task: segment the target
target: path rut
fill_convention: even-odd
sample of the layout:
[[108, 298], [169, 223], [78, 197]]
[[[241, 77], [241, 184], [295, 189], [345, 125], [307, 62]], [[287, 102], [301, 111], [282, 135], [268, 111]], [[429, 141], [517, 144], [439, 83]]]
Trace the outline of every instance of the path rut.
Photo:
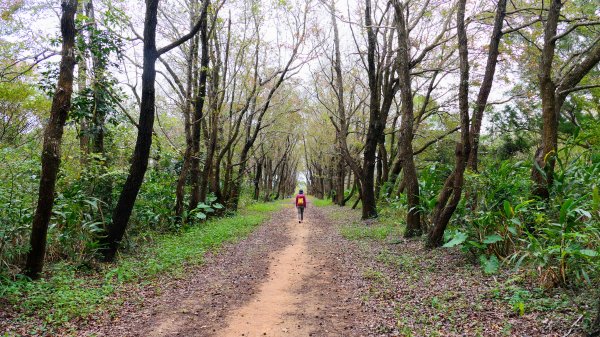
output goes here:
[[307, 243], [309, 232], [310, 221], [304, 221], [303, 223], [293, 220], [286, 223], [287, 231], [291, 238], [291, 243], [283, 251], [272, 253], [269, 269], [268, 279], [261, 284], [257, 295], [247, 304], [233, 312], [227, 320], [228, 328], [222, 331], [217, 335], [222, 337], [237, 336], [271, 336], [283, 333], [309, 335], [310, 327], [300, 321], [293, 315], [294, 313], [311, 311], [317, 306], [313, 303], [303, 302], [300, 293], [302, 283], [315, 265], [311, 263], [311, 257], [307, 250]]

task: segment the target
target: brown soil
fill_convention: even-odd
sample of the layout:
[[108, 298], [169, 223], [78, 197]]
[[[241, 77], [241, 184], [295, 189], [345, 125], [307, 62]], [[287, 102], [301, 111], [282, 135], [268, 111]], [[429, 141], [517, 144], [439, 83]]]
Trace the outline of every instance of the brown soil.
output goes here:
[[310, 311], [314, 309], [314, 302], [301, 307], [301, 298], [298, 291], [302, 282], [307, 276], [312, 266], [307, 249], [307, 243], [310, 224], [306, 222], [300, 223], [293, 220], [285, 224], [293, 241], [283, 251], [274, 253], [270, 255], [271, 263], [269, 269], [268, 279], [260, 285], [257, 295], [248, 303], [242, 307], [232, 312], [226, 320], [228, 328], [221, 331], [216, 335], [225, 337], [230, 336], [256, 336], [267, 335], [271, 336], [283, 332], [308, 335], [308, 328], [289, 314], [300, 311]]
[[85, 331], [80, 331], [79, 335], [124, 336], [313, 336], [366, 335], [361, 330], [361, 302], [359, 298], [362, 286], [360, 274], [351, 263], [351, 258], [342, 258], [340, 253], [352, 251], [352, 246], [342, 239], [324, 215], [322, 209], [310, 208], [306, 213], [308, 219], [300, 224], [295, 218], [295, 208], [287, 207], [243, 241], [230, 245], [214, 256], [185, 279], [171, 281], [163, 285], [161, 293], [153, 292], [142, 294], [143, 300], [126, 304], [121, 313], [113, 313], [113, 318], [108, 322], [97, 321]]
[[[585, 336], [586, 320], [595, 304], [595, 295], [583, 301], [574, 296], [566, 298], [564, 292], [546, 293], [534, 298], [535, 290], [526, 277], [507, 270], [496, 275], [484, 275], [477, 264], [472, 263], [466, 255], [455, 249], [425, 250], [421, 240], [402, 240], [399, 227], [385, 239], [360, 238], [350, 241], [340, 236], [340, 228], [352, 224], [366, 230], [377, 228], [379, 221], [361, 222], [359, 212], [335, 206], [307, 209], [305, 224], [296, 222], [294, 207], [289, 206], [277, 212], [246, 239], [226, 245], [219, 252], [205, 256], [205, 263], [200, 266], [189, 266], [183, 277], [177, 279], [167, 276], [150, 284], [130, 285], [131, 289], [119, 293], [128, 295], [123, 304], [113, 306], [118, 309], [97, 315], [92, 322], [71, 322], [71, 331], [52, 335], [107, 336], [299, 336], [553, 336]], [[525, 296], [525, 314], [518, 314], [510, 303], [518, 290]]]

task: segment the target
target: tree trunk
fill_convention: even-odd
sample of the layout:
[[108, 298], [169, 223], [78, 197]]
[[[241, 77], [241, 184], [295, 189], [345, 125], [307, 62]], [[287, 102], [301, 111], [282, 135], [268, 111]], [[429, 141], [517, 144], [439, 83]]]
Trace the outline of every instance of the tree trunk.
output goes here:
[[539, 73], [540, 89], [540, 94], [542, 101], [542, 133], [541, 144], [537, 151], [534, 159], [535, 163], [532, 169], [533, 195], [546, 199], [549, 198], [549, 188], [552, 184], [554, 171], [555, 157], [557, 153], [558, 137], [558, 123], [560, 107], [557, 111], [556, 96], [556, 85], [552, 78], [552, 68], [555, 51], [556, 41], [554, 38], [557, 32], [557, 28], [562, 4], [561, 0], [552, 0], [549, 8], [544, 31], [544, 45], [542, 50]]
[[209, 186], [213, 180], [214, 173], [215, 157], [217, 150], [219, 123], [219, 114], [220, 110], [218, 105], [219, 85], [219, 77], [220, 65], [218, 61], [213, 66], [211, 77], [211, 86], [208, 94], [210, 102], [209, 106], [210, 114], [209, 113], [210, 119], [208, 124], [209, 128], [206, 158], [201, 180], [202, 184], [200, 188], [200, 201], [205, 202], [207, 195]]
[[402, 117], [399, 140], [399, 161], [402, 165], [402, 169], [404, 172], [404, 181], [406, 185], [407, 203], [407, 209], [406, 228], [404, 236], [408, 238], [422, 235], [423, 230], [421, 223], [421, 216], [418, 208], [419, 204], [419, 190], [417, 174], [414, 159], [412, 146], [414, 114], [413, 113], [413, 102], [410, 73], [409, 41], [408, 32], [406, 28], [406, 20], [404, 14], [404, 8], [399, 2], [395, 1], [394, 4], [396, 16], [396, 22], [398, 34], [398, 68], [401, 98], [402, 100]]
[[210, 0], [205, 0], [204, 8], [201, 13], [200, 18], [201, 26], [200, 31], [201, 62], [200, 60], [200, 73], [198, 87], [198, 93], [196, 99], [192, 124], [192, 151], [191, 172], [192, 186], [191, 197], [189, 207], [190, 211], [195, 209], [201, 200], [201, 190], [200, 152], [200, 147], [201, 127], [203, 115], [203, 111], [206, 95], [206, 87], [209, 62], [208, 46], [207, 17], [207, 6]]
[[[79, 131], [80, 155], [80, 159], [81, 169], [84, 170], [88, 167], [89, 147], [89, 127], [88, 122], [86, 118], [81, 118], [79, 126], [80, 130]], [[87, 59], [85, 55], [81, 55], [80, 60], [78, 63], [78, 90], [80, 94], [84, 92], [87, 88]], [[78, 12], [83, 15], [85, 14], [84, 4], [80, 4]]]
[[30, 240], [30, 246], [24, 271], [27, 276], [33, 279], [38, 279], [43, 268], [45, 255], [48, 226], [51, 217], [54, 200], [55, 187], [61, 159], [61, 146], [64, 127], [71, 105], [71, 100], [73, 89], [75, 58], [74, 46], [76, 32], [74, 19], [78, 5], [78, 0], [62, 1], [61, 32], [63, 42], [61, 56], [60, 71], [56, 90], [52, 102], [49, 120], [44, 132], [44, 141], [41, 161], [42, 167], [37, 205], [32, 224], [32, 232]]
[[337, 105], [339, 124], [338, 128], [336, 131], [336, 144], [337, 148], [336, 159], [337, 168], [336, 177], [336, 198], [335, 203], [340, 206], [344, 206], [345, 202], [344, 193], [344, 180], [345, 170], [344, 147], [346, 147], [347, 128], [346, 113], [344, 98], [343, 76], [341, 64], [341, 59], [339, 35], [336, 16], [335, 15], [335, 0], [332, 0], [330, 9], [331, 13], [332, 24], [334, 32], [334, 41], [335, 57], [334, 61], [335, 81], [335, 89], [337, 93]]
[[156, 74], [155, 65], [158, 55], [156, 44], [156, 35], [158, 0], [148, 0], [146, 4], [146, 16], [144, 30], [143, 68], [142, 79], [142, 91], [137, 141], [134, 150], [128, 177], [123, 187], [116, 207], [113, 212], [113, 220], [107, 228], [107, 234], [102, 241], [103, 247], [102, 253], [105, 261], [113, 261], [120, 243], [124, 235], [128, 221], [131, 215], [134, 203], [142, 183], [147, 168], [152, 140], [152, 133], [155, 114], [155, 82]]
[[[105, 125], [106, 114], [104, 109], [98, 108], [106, 104], [105, 100], [100, 87], [105, 80], [105, 67], [101, 65], [97, 57], [92, 52], [93, 82], [92, 84], [94, 92], [94, 106], [92, 118], [92, 153], [105, 155], [105, 146], [104, 142], [105, 134]], [[96, 27], [95, 12], [93, 4], [93, 0], [89, 0], [87, 4], [87, 14], [93, 26]], [[106, 166], [106, 161], [101, 165]]]
[[340, 206], [345, 206], [345, 197], [344, 193], [345, 191], [344, 185], [345, 179], [345, 165], [344, 160], [341, 154], [337, 155], [336, 166], [336, 204]]
[[[130, 167], [129, 173], [112, 216], [112, 220], [106, 231], [106, 235], [101, 239], [102, 253], [105, 262], [113, 261], [124, 234], [147, 169], [152, 140], [153, 125], [155, 114], [155, 95], [156, 61], [160, 55], [180, 45], [193, 37], [202, 26], [202, 22], [198, 22], [190, 32], [167, 46], [157, 50], [156, 41], [157, 14], [159, 0], [147, 0], [144, 27], [143, 68], [142, 77], [142, 90], [138, 128], [138, 133]], [[206, 13], [207, 0], [202, 13]]]
[[461, 0], [458, 2], [457, 17], [457, 33], [459, 53], [460, 71], [459, 96], [458, 95], [461, 124], [461, 143], [457, 144], [455, 152], [456, 163], [454, 171], [448, 178], [438, 198], [433, 217], [433, 226], [428, 236], [427, 247], [438, 247], [442, 245], [443, 235], [448, 223], [460, 200], [464, 181], [464, 172], [466, 167], [470, 149], [468, 99], [469, 71], [467, 37], [464, 19], [465, 13], [466, 0]]
[[560, 112], [565, 101], [570, 92], [579, 90], [576, 86], [600, 61], [600, 44], [597, 40], [586, 49], [585, 56], [580, 58], [563, 77], [555, 81], [552, 77], [552, 70], [557, 66], [552, 63], [554, 57], [556, 42], [560, 37], [556, 35], [562, 2], [558, 0], [553, 0], [548, 11], [544, 33], [544, 43], [540, 65], [539, 75], [542, 104], [542, 119], [543, 123], [541, 145], [536, 152], [534, 168], [532, 170], [533, 194], [542, 198], [548, 198], [550, 187], [553, 181], [555, 159], [558, 148], [558, 125]]
[[258, 200], [260, 195], [260, 185], [262, 174], [262, 160], [258, 160], [256, 164], [256, 168], [254, 180], [254, 189], [253, 200], [259, 201]]
[[[92, 54], [92, 62], [93, 80], [92, 84], [93, 94], [93, 109], [91, 125], [91, 153], [96, 155], [93, 159], [97, 165], [99, 170], [97, 186], [95, 193], [101, 202], [99, 207], [112, 205], [113, 179], [108, 173], [109, 160], [105, 150], [105, 133], [106, 111], [105, 106], [107, 105], [105, 93], [102, 90], [108, 90], [102, 87], [106, 81], [106, 65], [101, 62], [93, 51]], [[97, 28], [93, 0], [89, 0], [86, 7], [87, 16], [94, 28], [90, 35], [94, 41]]]
[[362, 199], [362, 189], [360, 185], [360, 181], [357, 177], [356, 182], [358, 185], [358, 197], [357, 199], [351, 208], [352, 209], [357, 209], [355, 208], [359, 205], [358, 204]]
[[[190, 43], [187, 61], [186, 91], [183, 104], [185, 104], [182, 110], [184, 118], [184, 126], [186, 145], [186, 149], [184, 153], [182, 168], [177, 181], [176, 190], [176, 196], [175, 213], [177, 218], [181, 219], [184, 208], [185, 188], [189, 173], [192, 159], [193, 145], [191, 129], [191, 108], [193, 91], [194, 71], [198, 59], [197, 56], [197, 39], [193, 38]], [[193, 24], [192, 19], [190, 22], [190, 26]]]
[[375, 192], [376, 198], [380, 198], [380, 191], [382, 183], [383, 169], [383, 162], [382, 157], [381, 146], [378, 146], [378, 150], [376, 158], [376, 177]]
[[362, 176], [360, 177], [362, 190], [362, 219], [367, 219], [377, 217], [376, 200], [374, 186], [374, 182], [376, 151], [379, 138], [383, 132], [384, 126], [380, 117], [380, 83], [377, 72], [375, 56], [377, 45], [377, 39], [373, 27], [371, 15], [372, 8], [371, 4], [371, 0], [366, 0], [365, 13], [365, 23], [367, 31], [367, 50], [368, 80], [370, 96], [369, 109], [369, 119], [364, 151], [363, 155]]
[[357, 188], [356, 189], [357, 185], [355, 182], [352, 186], [351, 190], [349, 194], [344, 200], [344, 205], [352, 198]]
[[499, 51], [500, 39], [501, 41], [503, 24], [506, 13], [506, 8], [507, 0], [499, 0], [498, 3], [494, 21], [494, 26], [490, 41], [484, 76], [477, 99], [474, 113], [472, 117], [470, 133], [470, 139], [471, 149], [469, 153], [468, 166], [472, 171], [477, 172], [478, 160], [478, 152], [480, 135], [483, 116], [491, 90], [495, 73]]

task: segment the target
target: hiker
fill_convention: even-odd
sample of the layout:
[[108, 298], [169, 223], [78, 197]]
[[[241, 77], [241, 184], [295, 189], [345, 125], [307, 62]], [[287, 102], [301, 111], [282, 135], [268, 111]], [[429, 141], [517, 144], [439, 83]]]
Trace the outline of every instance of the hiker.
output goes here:
[[303, 220], [304, 209], [306, 208], [307, 202], [306, 197], [304, 194], [302, 188], [301, 190], [300, 188], [299, 193], [296, 197], [296, 199], [295, 204], [298, 211], [298, 218], [300, 224]]

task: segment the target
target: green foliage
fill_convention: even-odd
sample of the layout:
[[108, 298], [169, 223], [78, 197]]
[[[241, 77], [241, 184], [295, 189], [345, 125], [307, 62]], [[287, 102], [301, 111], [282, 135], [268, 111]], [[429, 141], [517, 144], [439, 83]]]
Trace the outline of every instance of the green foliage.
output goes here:
[[281, 208], [283, 204], [281, 203], [283, 202], [270, 202], [266, 203], [254, 203], [245, 207], [245, 208], [248, 212], [261, 213], [270, 213], [275, 211]]
[[115, 265], [96, 266], [97, 273], [85, 273], [76, 265], [64, 263], [52, 264], [48, 273], [49, 277], [35, 282], [30, 282], [23, 278], [16, 279], [0, 278], [0, 297], [7, 300], [26, 316], [41, 317], [45, 323], [58, 327], [74, 319], [86, 317], [111, 305], [112, 296], [120, 291], [122, 286], [127, 284], [151, 281], [159, 275], [181, 275], [187, 266], [201, 264], [206, 252], [218, 250], [223, 243], [238, 240], [248, 235], [269, 216], [270, 212], [278, 209], [283, 205], [278, 203], [258, 204], [236, 216], [210, 220], [199, 226], [190, 227], [177, 234], [155, 234], [155, 241], [148, 244], [135, 255], [125, 255]]
[[313, 205], [317, 207], [324, 207], [332, 205], [333, 203], [331, 199], [319, 199], [315, 197], [314, 197], [310, 200], [312, 204]]
[[[422, 170], [421, 170], [419, 178], [419, 186], [420, 192], [419, 196], [420, 200], [420, 211], [423, 216], [423, 220], [428, 226], [431, 222], [428, 216], [432, 214], [437, 202], [438, 192], [442, 187], [446, 179], [451, 173], [452, 169], [450, 165], [439, 162], [440, 163], [434, 163]], [[404, 206], [406, 203], [405, 196], [404, 195], [402, 201]]]
[[16, 270], [18, 265], [22, 260], [23, 255], [28, 248], [28, 235], [30, 231], [36, 192], [36, 187], [39, 177], [39, 153], [36, 146], [28, 142], [18, 150], [10, 147], [0, 148], [0, 275]]
[[345, 225], [341, 227], [340, 232], [343, 237], [349, 240], [363, 240], [367, 239], [370, 240], [383, 241], [387, 239], [393, 233], [397, 233], [397, 225], [389, 223], [381, 224], [382, 223], [372, 224], [355, 223], [353, 224]]
[[37, 120], [44, 116], [49, 107], [49, 101], [32, 85], [16, 80], [15, 81], [7, 82], [0, 81], [0, 148], [10, 145], [12, 146], [20, 144], [26, 136], [33, 128]]
[[212, 194], [207, 197], [206, 203], [199, 203], [195, 209], [189, 212], [184, 212], [184, 218], [192, 217], [197, 220], [206, 220], [208, 215], [213, 213], [217, 210], [223, 209], [223, 205], [217, 202], [217, 198]]
[[496, 255], [491, 255], [490, 257], [484, 256], [486, 255], [481, 255], [479, 258], [483, 268], [484, 273], [489, 274], [494, 274], [498, 271], [500, 264], [498, 259]]
[[485, 273], [495, 273], [502, 260], [518, 268], [527, 265], [538, 272], [541, 282], [547, 286], [566, 284], [576, 281], [588, 283], [597, 275], [600, 251], [600, 235], [598, 205], [598, 187], [600, 183], [600, 163], [594, 161], [591, 151], [573, 153], [573, 147], [567, 147], [560, 152], [551, 198], [547, 201], [529, 199], [529, 184], [530, 164], [506, 160], [485, 169], [486, 174], [480, 175], [471, 173], [467, 175], [466, 200], [456, 212], [461, 215], [453, 220], [451, 228], [446, 234], [446, 247], [458, 246], [478, 257]]

